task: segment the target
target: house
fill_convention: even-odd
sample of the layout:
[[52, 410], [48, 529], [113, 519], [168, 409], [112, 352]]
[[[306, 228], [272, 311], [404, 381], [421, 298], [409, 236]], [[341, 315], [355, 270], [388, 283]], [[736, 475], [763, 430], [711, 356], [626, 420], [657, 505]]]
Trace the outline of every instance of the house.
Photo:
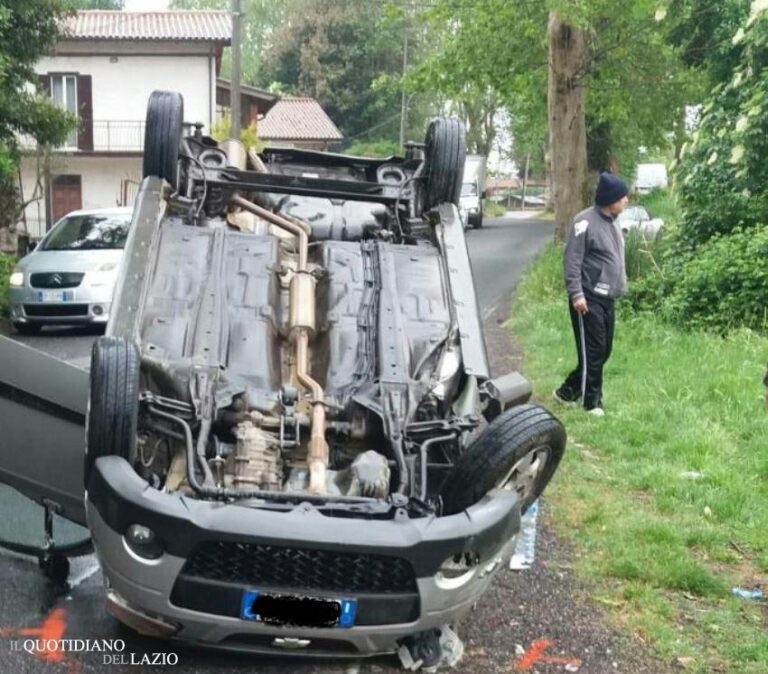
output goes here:
[[[270, 111], [279, 99], [277, 95], [262, 89], [249, 85], [241, 83], [241, 127], [245, 128], [254, 122], [258, 125], [263, 116]], [[228, 79], [218, 78], [216, 88], [216, 118], [221, 119], [229, 116], [231, 105], [231, 83]]]
[[62, 147], [54, 149], [47, 158], [36, 148], [32, 139], [22, 139], [21, 191], [25, 201], [32, 200], [25, 212], [27, 230], [31, 238], [39, 238], [63, 215], [75, 209], [131, 205], [142, 176], [142, 156], [146, 107], [150, 92], [160, 89], [180, 91], [184, 98], [184, 119], [189, 122], [201, 122], [208, 129], [217, 117], [216, 86], [223, 48], [231, 43], [231, 15], [222, 11], [79, 11], [65, 20], [64, 35], [51, 54], [36, 65], [40, 86], [57, 104], [78, 115], [80, 122]]
[[277, 145], [318, 150], [325, 150], [334, 148], [340, 144], [344, 137], [340, 131], [315, 99], [307, 97], [297, 97], [285, 96], [276, 102], [257, 125], [258, 138], [267, 145]]

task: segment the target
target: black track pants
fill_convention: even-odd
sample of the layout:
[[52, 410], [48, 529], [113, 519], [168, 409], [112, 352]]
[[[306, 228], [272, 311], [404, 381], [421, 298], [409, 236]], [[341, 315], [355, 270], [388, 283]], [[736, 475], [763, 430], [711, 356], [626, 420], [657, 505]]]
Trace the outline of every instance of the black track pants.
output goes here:
[[614, 334], [614, 301], [587, 297], [588, 311], [585, 315], [578, 314], [569, 302], [570, 315], [577, 349], [578, 365], [568, 376], [557, 392], [561, 398], [571, 401], [582, 400], [585, 410], [602, 406], [602, 390], [603, 368], [611, 353]]

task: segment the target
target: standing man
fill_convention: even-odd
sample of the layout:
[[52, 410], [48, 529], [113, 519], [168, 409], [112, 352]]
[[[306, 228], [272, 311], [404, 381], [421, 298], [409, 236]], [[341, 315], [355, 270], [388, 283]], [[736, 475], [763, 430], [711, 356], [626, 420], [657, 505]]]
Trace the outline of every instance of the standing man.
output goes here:
[[604, 416], [602, 397], [603, 368], [611, 353], [614, 331], [614, 301], [627, 290], [623, 235], [616, 222], [616, 217], [626, 208], [628, 189], [625, 183], [611, 173], [603, 173], [599, 176], [594, 205], [576, 215], [569, 231], [564, 258], [565, 285], [569, 298], [569, 307], [578, 356], [578, 365], [554, 393], [555, 400], [571, 405], [580, 401], [587, 412], [596, 416]]

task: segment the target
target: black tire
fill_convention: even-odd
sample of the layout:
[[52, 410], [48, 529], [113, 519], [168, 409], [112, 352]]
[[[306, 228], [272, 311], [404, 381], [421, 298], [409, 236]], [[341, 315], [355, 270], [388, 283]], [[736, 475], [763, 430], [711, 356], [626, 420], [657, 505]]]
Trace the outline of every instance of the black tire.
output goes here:
[[432, 120], [429, 125], [426, 136], [426, 174], [425, 211], [443, 203], [452, 203], [458, 206], [461, 190], [466, 153], [466, 133], [464, 123], [456, 118], [439, 117]]
[[121, 456], [133, 464], [135, 459], [138, 412], [139, 378], [140, 361], [138, 349], [134, 343], [122, 338], [101, 337], [94, 344], [92, 351], [90, 377], [90, 394], [87, 418], [87, 435], [84, 476], [87, 488], [90, 471], [97, 458], [109, 455]]
[[167, 181], [176, 189], [178, 181], [178, 163], [183, 127], [183, 98], [178, 92], [154, 91], [150, 96], [147, 109], [145, 130], [143, 166], [143, 176], [157, 176]]
[[22, 335], [34, 335], [39, 333], [42, 327], [41, 325], [28, 323], [14, 322], [13, 326], [16, 332]]
[[479, 212], [474, 218], [472, 222], [473, 228], [477, 229], [482, 228], [483, 224], [483, 213], [482, 208]]
[[546, 450], [544, 464], [527, 493], [521, 495], [523, 513], [537, 499], [552, 477], [563, 455], [566, 443], [565, 427], [549, 412], [540, 406], [527, 404], [508, 409], [494, 419], [482, 432], [456, 463], [443, 484], [441, 491], [444, 514], [456, 514], [477, 502], [491, 489], [503, 486], [511, 477], [510, 473], [525, 456], [536, 453], [540, 458]]

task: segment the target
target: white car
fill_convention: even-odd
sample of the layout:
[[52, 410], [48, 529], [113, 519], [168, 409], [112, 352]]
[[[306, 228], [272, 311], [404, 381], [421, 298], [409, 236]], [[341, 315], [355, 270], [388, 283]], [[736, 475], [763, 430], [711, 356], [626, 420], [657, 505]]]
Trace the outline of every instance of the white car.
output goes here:
[[10, 276], [9, 291], [11, 318], [17, 331], [28, 334], [37, 332], [45, 325], [72, 325], [107, 322], [114, 288], [132, 215], [132, 208], [105, 209], [73, 211], [59, 220], [35, 249], [20, 261]]
[[655, 236], [664, 224], [662, 218], [652, 218], [644, 206], [638, 205], [629, 205], [618, 217], [617, 222], [625, 236], [631, 230], [637, 230], [646, 235]]

